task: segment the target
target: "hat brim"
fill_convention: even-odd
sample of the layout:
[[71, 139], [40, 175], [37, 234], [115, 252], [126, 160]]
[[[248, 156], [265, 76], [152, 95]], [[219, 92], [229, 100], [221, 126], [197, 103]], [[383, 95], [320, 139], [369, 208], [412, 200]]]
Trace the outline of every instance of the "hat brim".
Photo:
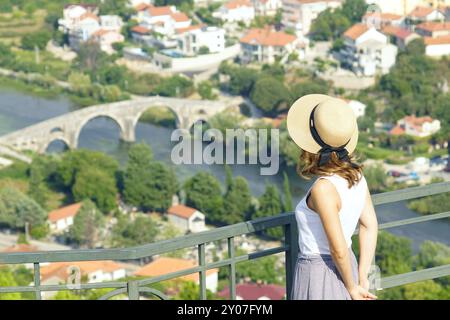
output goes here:
[[[295, 101], [289, 110], [287, 118], [287, 128], [290, 136], [295, 143], [302, 149], [311, 153], [316, 154], [320, 151], [321, 147], [314, 139], [311, 134], [309, 124], [310, 115], [314, 107], [327, 100], [336, 98], [321, 94], [311, 94], [302, 97]], [[351, 138], [345, 148], [346, 148], [349, 154], [353, 153], [356, 147], [358, 139], [358, 127], [356, 126]]]

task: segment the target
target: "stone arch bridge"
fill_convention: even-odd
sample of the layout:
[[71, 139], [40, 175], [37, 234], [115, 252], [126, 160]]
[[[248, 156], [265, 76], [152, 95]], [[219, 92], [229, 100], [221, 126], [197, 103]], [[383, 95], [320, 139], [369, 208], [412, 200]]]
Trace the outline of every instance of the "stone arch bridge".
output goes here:
[[63, 141], [69, 148], [74, 149], [78, 146], [78, 141], [79, 135], [84, 125], [94, 118], [103, 117], [107, 117], [113, 119], [118, 125], [120, 129], [120, 136], [123, 141], [135, 142], [135, 128], [138, 121], [142, 114], [147, 110], [154, 107], [168, 107], [176, 116], [176, 123], [178, 128], [188, 129], [197, 121], [207, 121], [214, 115], [223, 111], [232, 106], [238, 105], [234, 101], [226, 102], [194, 100], [154, 96], [149, 97], [87, 107], [46, 120], [0, 137], [0, 145], [6, 146], [18, 151], [25, 150], [31, 150], [40, 153], [44, 153], [51, 142], [58, 140]]

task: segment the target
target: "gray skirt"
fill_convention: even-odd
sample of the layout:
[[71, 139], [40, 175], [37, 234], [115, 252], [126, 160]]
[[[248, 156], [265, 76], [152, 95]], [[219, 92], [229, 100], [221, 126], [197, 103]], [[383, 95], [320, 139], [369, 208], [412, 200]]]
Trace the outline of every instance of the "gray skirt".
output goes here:
[[[352, 300], [345, 286], [337, 268], [332, 259], [331, 255], [312, 255], [306, 256], [300, 254], [297, 261], [294, 277], [292, 299], [297, 300]], [[354, 281], [358, 283], [358, 267], [356, 257], [350, 249], [350, 254]]]

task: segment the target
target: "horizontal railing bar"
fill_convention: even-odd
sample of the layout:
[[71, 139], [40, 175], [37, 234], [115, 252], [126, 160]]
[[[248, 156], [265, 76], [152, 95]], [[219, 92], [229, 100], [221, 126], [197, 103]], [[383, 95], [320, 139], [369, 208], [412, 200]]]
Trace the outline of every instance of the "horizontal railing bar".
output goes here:
[[429, 280], [450, 275], [450, 264], [445, 265], [411, 272], [387, 277], [381, 279], [381, 286], [380, 290], [382, 290], [407, 284], [413, 283], [421, 281]]
[[[180, 277], [192, 274], [197, 273], [204, 267], [200, 266], [196, 266], [191, 268], [178, 271], [147, 279], [139, 280], [139, 286], [143, 286]], [[286, 247], [282, 246], [281, 247], [277, 247], [263, 250], [261, 251], [243, 255], [233, 258], [236, 263], [259, 258], [266, 256], [283, 252], [286, 250]], [[232, 259], [225, 259], [220, 261], [206, 264], [205, 267], [206, 270], [223, 267], [231, 264]]]
[[[77, 290], [92, 289], [115, 288], [120, 288], [128, 286], [126, 282], [100, 282], [98, 283], [89, 283], [79, 284], [77, 288], [73, 285], [43, 285], [39, 286], [39, 291], [46, 291]], [[36, 290], [34, 286], [19, 286], [15, 287], [0, 287], [0, 294], [4, 293], [21, 292], [33, 292]]]
[[418, 223], [423, 222], [436, 220], [445, 218], [450, 217], [450, 211], [440, 213], [422, 216], [420, 217], [410, 218], [396, 221], [384, 223], [379, 225], [379, 230], [392, 228], [406, 225]]
[[435, 183], [423, 186], [407, 188], [393, 191], [376, 194], [371, 196], [374, 204], [374, 205], [378, 205], [400, 201], [423, 197], [443, 193], [450, 192], [450, 181], [445, 181], [447, 182]]
[[219, 228], [179, 237], [145, 245], [121, 249], [98, 249], [76, 250], [67, 250], [18, 253], [0, 253], [0, 264], [19, 264], [39, 262], [58, 262], [63, 261], [67, 262], [88, 261], [111, 260], [132, 260], [166, 253], [198, 245], [200, 243], [206, 243], [221, 240], [226, 238], [264, 230], [273, 227], [282, 226], [291, 222], [294, 217], [293, 213], [286, 213], [276, 216], [266, 217]]
[[[412, 218], [405, 219], [379, 224], [378, 229], [380, 230], [403, 226], [413, 224], [430, 221], [441, 219], [445, 218], [450, 217], [450, 211], [446, 211], [448, 212], [439, 213]], [[354, 235], [357, 235], [359, 232], [359, 228], [355, 230]]]

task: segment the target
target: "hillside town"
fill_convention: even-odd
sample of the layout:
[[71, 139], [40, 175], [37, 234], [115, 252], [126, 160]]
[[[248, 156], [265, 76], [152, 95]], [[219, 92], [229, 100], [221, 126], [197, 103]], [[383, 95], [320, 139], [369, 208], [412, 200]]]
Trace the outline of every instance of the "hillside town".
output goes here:
[[[51, 19], [51, 35], [40, 44], [35, 36], [26, 46], [25, 36], [15, 43], [13, 39], [0, 49], [0, 76], [48, 90], [54, 87], [74, 97], [83, 106], [160, 96], [191, 100], [239, 101], [238, 109], [213, 117], [210, 122], [221, 130], [231, 124], [237, 128], [259, 127], [279, 129], [281, 133], [281, 157], [285, 168], [294, 169], [298, 156], [286, 134], [287, 105], [303, 94], [332, 92], [346, 101], [356, 115], [361, 132], [361, 152], [373, 192], [380, 192], [450, 180], [448, 99], [450, 75], [448, 60], [450, 56], [450, 0], [359, 1], [343, 0], [286, 0], [172, 1], [130, 0], [118, 9], [105, 8], [97, 1], [67, 3]], [[129, 247], [201, 232], [222, 226], [274, 214], [273, 207], [281, 212], [293, 211], [290, 182], [285, 173], [282, 179], [285, 187], [281, 194], [269, 184], [260, 197], [252, 194], [246, 180], [226, 170], [224, 184], [209, 173], [197, 172], [184, 182], [166, 165], [156, 161], [157, 147], [147, 147], [144, 141], [128, 148], [127, 161], [120, 163], [105, 153], [81, 149], [68, 151], [56, 159], [25, 152], [19, 156], [31, 160], [26, 164], [17, 160], [16, 150], [0, 144], [0, 181], [7, 181], [0, 185], [0, 211], [5, 205], [5, 218], [1, 217], [0, 252], [12, 253], [58, 250]], [[76, 270], [86, 283], [155, 277], [197, 266], [198, 250], [184, 250], [172, 254], [134, 261], [88, 261], [75, 263]], [[283, 275], [277, 271], [283, 269], [284, 257], [277, 255], [263, 261], [255, 272], [249, 264], [242, 268], [236, 290], [237, 299], [281, 300], [286, 298]], [[257, 233], [236, 238], [236, 246], [242, 254], [272, 248], [281, 243], [280, 233], [273, 228], [273, 233]], [[53, 285], [71, 281], [73, 263], [42, 263], [40, 284]], [[214, 299], [226, 299], [230, 293], [225, 271], [215, 268], [206, 271], [206, 287]], [[199, 284], [199, 273], [183, 276], [161, 288], [169, 296], [184, 299], [189, 298], [189, 283]], [[170, 128], [179, 124], [172, 114], [154, 112], [141, 121]], [[212, 261], [228, 258], [229, 250], [221, 241], [207, 244], [206, 259]], [[34, 212], [31, 220], [22, 223], [13, 218], [23, 207], [9, 204], [10, 198], [21, 199]], [[425, 104], [415, 99], [420, 93], [415, 81], [424, 73], [434, 73], [437, 78], [423, 80], [428, 86], [423, 94], [434, 99]], [[352, 2], [364, 5], [361, 15], [352, 17], [345, 6]], [[422, 214], [430, 214], [430, 201], [409, 206]], [[54, 292], [44, 292], [43, 299], [77, 298]], [[225, 201], [233, 204], [225, 208], [235, 214], [227, 216], [216, 207], [226, 207]], [[404, 80], [409, 64], [416, 65], [409, 78]], [[25, 265], [23, 274], [33, 271], [33, 265]], [[51, 133], [57, 136], [62, 129], [54, 128]], [[82, 300], [101, 296], [81, 296]]]

